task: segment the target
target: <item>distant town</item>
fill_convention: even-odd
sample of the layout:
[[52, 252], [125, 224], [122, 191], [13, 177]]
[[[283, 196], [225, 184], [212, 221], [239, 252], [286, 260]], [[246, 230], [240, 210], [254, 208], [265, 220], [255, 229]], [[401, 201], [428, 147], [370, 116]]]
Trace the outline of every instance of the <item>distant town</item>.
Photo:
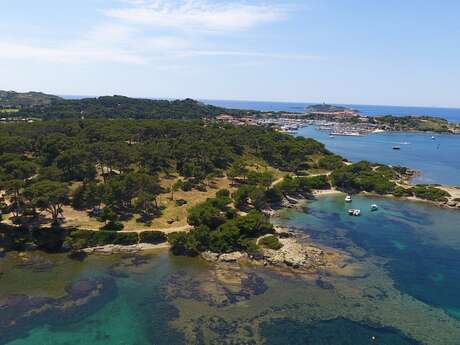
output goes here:
[[455, 134], [460, 134], [460, 126], [449, 123], [445, 120], [437, 118], [424, 116], [407, 116], [403, 117], [387, 116], [380, 116], [376, 117], [364, 116], [357, 111], [349, 108], [325, 104], [306, 107], [304, 113], [265, 113], [252, 116], [238, 117], [226, 114], [222, 114], [216, 117], [216, 120], [238, 126], [247, 125], [270, 126], [275, 127], [278, 131], [288, 133], [296, 133], [300, 128], [308, 126], [316, 126], [319, 130], [327, 132], [331, 136], [359, 136], [390, 131], [422, 131], [443, 132]]

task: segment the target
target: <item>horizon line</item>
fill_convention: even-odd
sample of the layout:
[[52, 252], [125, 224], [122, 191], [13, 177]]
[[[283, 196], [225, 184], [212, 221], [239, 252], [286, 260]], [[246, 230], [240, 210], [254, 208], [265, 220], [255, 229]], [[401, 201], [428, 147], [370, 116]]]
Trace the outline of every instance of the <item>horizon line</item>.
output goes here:
[[205, 98], [183, 97], [159, 97], [137, 96], [127, 96], [115, 93], [116, 94], [96, 95], [88, 95], [66, 94], [55, 94], [58, 96], [64, 98], [69, 97], [90, 98], [94, 98], [117, 95], [132, 98], [140, 99], [163, 100], [174, 100], [193, 99], [204, 102], [211, 101], [241, 102], [270, 103], [303, 104], [313, 105], [318, 104], [323, 104], [347, 106], [368, 106], [391, 107], [416, 108], [424, 108], [445, 109], [460, 110], [460, 106], [449, 106], [427, 105], [406, 105], [386, 104], [364, 103], [353, 103], [310, 101], [297, 101], [275, 100], [265, 100], [243, 99], [214, 98]]

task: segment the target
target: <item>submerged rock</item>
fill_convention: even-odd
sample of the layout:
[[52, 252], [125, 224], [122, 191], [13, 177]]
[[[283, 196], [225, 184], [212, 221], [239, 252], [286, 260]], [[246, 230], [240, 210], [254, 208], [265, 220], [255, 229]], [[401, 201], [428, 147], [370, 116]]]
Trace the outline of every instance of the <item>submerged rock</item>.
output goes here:
[[23, 295], [10, 295], [2, 296], [0, 300], [0, 343], [6, 342], [11, 338], [17, 338], [19, 334], [24, 334], [29, 330], [39, 325], [48, 324], [61, 324], [67, 322], [75, 322], [75, 318], [79, 318], [92, 312], [116, 296], [116, 287], [115, 283], [112, 279], [104, 278], [92, 278], [78, 281], [70, 285], [66, 289], [67, 295], [61, 298], [38, 297]]
[[263, 294], [268, 288], [263, 279], [255, 273], [248, 273], [241, 271], [241, 269], [226, 265], [222, 266], [217, 266], [215, 270], [202, 275], [192, 276], [184, 273], [180, 273], [170, 276], [166, 283], [164, 288], [165, 294], [170, 300], [180, 298], [188, 299], [206, 303], [211, 306], [222, 307], [237, 303], [243, 301], [250, 300], [253, 296]]

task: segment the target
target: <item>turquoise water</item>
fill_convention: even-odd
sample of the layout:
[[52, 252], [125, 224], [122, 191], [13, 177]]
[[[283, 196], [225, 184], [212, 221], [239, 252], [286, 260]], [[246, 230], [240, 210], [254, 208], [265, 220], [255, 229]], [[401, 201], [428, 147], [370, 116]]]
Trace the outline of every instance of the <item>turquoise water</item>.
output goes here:
[[[413, 133], [386, 133], [372, 134], [360, 137], [354, 137], [338, 136], [331, 139], [326, 132], [318, 131], [313, 125], [299, 130], [298, 135], [316, 139], [325, 144], [328, 149], [354, 162], [364, 160], [386, 164], [405, 166], [422, 172], [422, 176], [415, 179], [414, 183], [436, 183], [454, 185], [460, 185], [460, 135], [435, 134], [436, 140], [430, 140], [433, 134]], [[400, 146], [402, 150], [396, 151], [392, 149], [395, 145]]]
[[[456, 345], [460, 336], [460, 240], [460, 212], [437, 208], [421, 203], [412, 203], [380, 198], [354, 197], [352, 206], [363, 210], [361, 217], [351, 217], [346, 212], [350, 205], [345, 203], [342, 196], [326, 196], [308, 204], [303, 211], [289, 211], [277, 221], [304, 232], [318, 243], [347, 255], [342, 271], [322, 269], [317, 273], [305, 274], [275, 271], [258, 266], [215, 266], [199, 259], [173, 257], [165, 250], [145, 255], [101, 257], [92, 256], [81, 262], [68, 260], [63, 254], [31, 253], [34, 265], [24, 266], [22, 257], [12, 254], [0, 259], [0, 345], [89, 345], [124, 344], [128, 345], [169, 344], [284, 344], [347, 345], [373, 344], [384, 345]], [[70, 291], [67, 286], [88, 277], [101, 278], [115, 288], [104, 290], [97, 302], [91, 301], [78, 308], [70, 307], [59, 312], [54, 311], [46, 317], [29, 317], [22, 327], [16, 327], [9, 315], [14, 318], [43, 310], [42, 300], [36, 300], [18, 311], [5, 309], [3, 303], [16, 293], [46, 300], [46, 305], [62, 308], [69, 303], [62, 300]], [[376, 212], [370, 212], [369, 205], [376, 202], [381, 208]]]
[[[383, 198], [355, 197], [351, 205], [344, 202], [343, 197], [331, 196], [322, 198], [306, 207], [304, 213], [292, 213], [286, 221], [287, 225], [303, 229], [315, 239], [329, 245], [346, 249], [350, 247], [350, 242], [365, 250], [367, 256], [376, 256], [389, 259], [385, 266], [398, 289], [430, 305], [442, 308], [460, 320], [460, 243], [460, 211], [437, 208], [427, 205]], [[351, 217], [346, 212], [349, 207], [362, 209], [363, 213], [362, 217]], [[376, 212], [370, 212], [370, 206], [374, 202], [381, 208]]]

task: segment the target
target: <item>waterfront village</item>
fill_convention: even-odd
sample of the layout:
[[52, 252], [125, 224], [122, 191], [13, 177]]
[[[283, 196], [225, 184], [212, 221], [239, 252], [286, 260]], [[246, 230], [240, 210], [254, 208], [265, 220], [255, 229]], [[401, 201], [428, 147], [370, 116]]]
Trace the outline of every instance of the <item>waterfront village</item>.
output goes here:
[[358, 136], [387, 131], [392, 129], [378, 124], [370, 123], [368, 117], [361, 115], [357, 112], [346, 108], [335, 109], [339, 107], [322, 105], [321, 108], [328, 107], [322, 111], [316, 110], [318, 106], [307, 107], [304, 113], [264, 113], [264, 116], [256, 116], [236, 117], [226, 114], [222, 114], [216, 117], [218, 121], [238, 126], [250, 125], [275, 127], [279, 132], [295, 134], [300, 128], [308, 126], [316, 126], [319, 130], [327, 132], [331, 136]]

